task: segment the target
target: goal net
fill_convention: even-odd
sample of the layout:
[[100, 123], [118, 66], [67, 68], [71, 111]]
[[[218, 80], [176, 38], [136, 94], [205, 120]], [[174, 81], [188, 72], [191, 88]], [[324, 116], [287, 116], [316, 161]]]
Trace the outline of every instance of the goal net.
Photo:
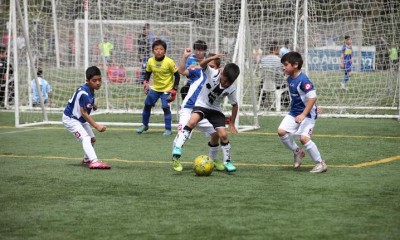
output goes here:
[[[101, 89], [95, 93], [98, 107], [96, 120], [117, 125], [141, 125], [141, 114], [145, 98], [140, 74], [142, 64], [140, 48], [138, 41], [146, 23], [150, 26], [150, 34], [153, 39], [163, 39], [167, 44], [167, 55], [178, 64], [184, 49], [192, 46], [195, 40], [204, 40], [208, 44], [209, 52], [223, 53], [222, 66], [229, 62], [236, 62], [241, 69], [239, 88], [240, 110], [237, 125], [242, 130], [258, 128], [257, 113], [253, 104], [254, 92], [252, 81], [251, 41], [246, 37], [238, 41], [237, 37], [246, 32], [249, 36], [248, 18], [244, 18], [247, 8], [239, 2], [232, 1], [226, 4], [216, 1], [125, 1], [117, 0], [104, 2], [96, 1], [52, 2], [45, 4], [30, 4], [26, 6], [20, 1], [22, 12], [29, 13], [20, 17], [14, 6], [10, 6], [10, 15], [16, 14], [16, 36], [23, 36], [23, 22], [29, 23], [24, 27], [29, 34], [29, 45], [20, 49], [13, 55], [18, 63], [18, 103], [15, 107], [17, 114], [17, 125], [27, 125], [47, 123], [60, 123], [60, 114], [75, 89], [85, 82], [85, 67], [96, 65], [101, 68], [104, 82]], [[37, 66], [43, 69], [43, 77], [51, 84], [52, 93], [48, 103], [43, 106], [34, 105], [30, 99], [31, 92], [30, 81], [35, 78], [34, 70]], [[152, 111], [151, 126], [164, 125], [160, 103], [157, 103]], [[99, 45], [106, 39], [114, 45], [107, 63], [103, 59]], [[176, 101], [172, 103], [171, 108], [175, 116], [173, 123], [177, 123], [179, 104], [182, 100], [179, 95]], [[25, 53], [28, 48], [32, 51], [34, 66], [30, 65], [30, 60]], [[231, 106], [226, 102], [224, 109], [226, 115], [230, 116]], [[184, 85], [186, 79], [182, 76], [180, 86]], [[34, 19], [28, 18], [35, 15]]]
[[[266, 55], [275, 40], [281, 48], [287, 40], [291, 50], [295, 50], [301, 53], [305, 61], [301, 71], [306, 72], [317, 88], [318, 104], [323, 107], [323, 116], [344, 117], [380, 117], [399, 118], [399, 73], [398, 54], [400, 43], [400, 10], [399, 12], [400, 2], [395, 0], [383, 1], [368, 0], [360, 2], [350, 1], [332, 1], [307, 0], [303, 1], [261, 1], [257, 3], [249, 4], [250, 24], [252, 30], [253, 44], [256, 53], [263, 52], [259, 58]], [[341, 84], [344, 77], [344, 72], [340, 67], [341, 51], [346, 36], [352, 37], [353, 59], [351, 76], [344, 89]]]
[[[243, 0], [174, 0], [138, 1], [117, 0], [103, 1], [41, 1], [24, 5], [25, 1], [7, 1], [2, 8], [0, 31], [9, 50], [9, 60], [14, 66], [14, 75], [8, 79], [15, 82], [15, 101], [5, 103], [6, 109], [16, 110], [16, 126], [49, 123], [60, 123], [62, 110], [76, 88], [85, 82], [84, 70], [88, 66], [96, 65], [101, 68], [105, 82], [96, 95], [98, 108], [96, 120], [121, 125], [140, 125], [144, 98], [140, 81], [140, 71], [142, 63], [139, 58], [138, 38], [143, 31], [144, 24], [148, 23], [154, 38], [164, 39], [168, 45], [167, 55], [178, 63], [184, 48], [192, 46], [193, 42], [200, 39], [206, 41], [210, 52], [225, 53], [222, 63], [235, 62], [240, 66], [242, 74], [238, 80], [240, 115], [238, 125], [246, 129], [258, 128], [257, 115], [283, 115], [289, 108], [290, 96], [282, 89], [282, 93], [267, 104], [258, 101], [264, 93], [261, 88], [265, 76], [260, 67], [262, 61], [276, 45], [281, 48], [287, 40], [289, 49], [299, 51], [303, 56], [305, 62], [302, 69], [316, 85], [319, 105], [323, 107], [324, 116], [343, 117], [399, 117], [399, 73], [398, 54], [400, 43], [400, 3], [396, 0], [381, 1], [369, 0], [358, 2], [348, 0], [328, 2], [317, 0], [290, 1], [286, 0], [273, 1]], [[47, 104], [35, 106], [31, 99], [31, 80], [35, 78], [35, 70], [38, 66], [43, 69], [43, 77], [52, 85], [52, 93]], [[344, 35], [351, 35], [353, 42], [353, 58], [352, 75], [346, 85], [348, 90], [340, 89], [344, 74], [340, 67], [340, 50], [344, 42]], [[100, 55], [99, 43], [106, 38], [114, 44], [108, 66]], [[161, 106], [157, 104], [153, 109], [152, 124], [163, 125]], [[175, 123], [180, 99], [171, 104]], [[228, 102], [223, 107], [226, 114], [230, 114], [230, 106]], [[20, 16], [14, 3], [19, 3], [21, 10]], [[186, 78], [181, 77], [181, 87]], [[32, 57], [27, 56], [30, 49]], [[28, 34], [24, 35], [24, 28]]]

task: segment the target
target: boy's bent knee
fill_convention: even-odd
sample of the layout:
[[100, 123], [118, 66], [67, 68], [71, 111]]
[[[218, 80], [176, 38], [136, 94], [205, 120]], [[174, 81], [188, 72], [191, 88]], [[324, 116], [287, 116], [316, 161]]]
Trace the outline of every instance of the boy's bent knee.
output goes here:
[[286, 135], [288, 133], [283, 129], [278, 129], [278, 131], [277, 132], [279, 137], [282, 137]]
[[306, 136], [302, 135], [300, 137], [300, 141], [303, 145], [307, 144], [310, 140], [310, 138]]
[[167, 108], [162, 108], [162, 109], [165, 115], [166, 114], [171, 114], [171, 111], [169, 107]]

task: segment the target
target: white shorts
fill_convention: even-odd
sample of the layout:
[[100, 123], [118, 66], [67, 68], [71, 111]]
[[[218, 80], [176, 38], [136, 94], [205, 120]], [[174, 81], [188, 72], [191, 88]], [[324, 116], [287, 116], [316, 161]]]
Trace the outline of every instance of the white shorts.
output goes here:
[[282, 129], [291, 134], [297, 136], [305, 136], [309, 138], [311, 138], [312, 132], [313, 132], [313, 128], [315, 125], [315, 119], [311, 119], [306, 117], [300, 124], [296, 123], [294, 117], [290, 115], [286, 115], [279, 126], [279, 129]]
[[82, 138], [89, 135], [91, 138], [95, 137], [94, 133], [89, 123], [88, 122], [82, 123], [79, 120], [72, 118], [69, 117], [64, 114], [63, 113], [62, 122], [63, 124], [67, 129], [69, 131], [73, 134], [78, 141], [82, 141]]
[[[203, 133], [208, 137], [212, 134], [216, 132], [214, 128], [210, 122], [206, 119], [202, 119], [196, 126], [196, 129]], [[186, 108], [182, 108], [179, 112], [179, 119], [178, 132], [180, 132], [188, 122], [190, 118], [192, 111], [192, 109]]]

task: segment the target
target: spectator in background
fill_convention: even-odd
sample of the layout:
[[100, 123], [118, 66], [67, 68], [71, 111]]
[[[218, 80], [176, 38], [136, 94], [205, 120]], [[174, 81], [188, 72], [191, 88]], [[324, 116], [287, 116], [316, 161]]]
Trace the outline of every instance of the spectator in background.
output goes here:
[[141, 69], [139, 79], [138, 78], [135, 83], [142, 84], [145, 78], [146, 72], [146, 66], [147, 62], [150, 57], [152, 44], [154, 43], [154, 32], [150, 31], [150, 24], [146, 23], [143, 28], [143, 32], [139, 35], [137, 43], [138, 49], [139, 61], [141, 64]]
[[289, 46], [289, 40], [285, 40], [284, 44], [285, 45], [281, 47], [279, 51], [279, 56], [281, 59], [283, 55], [290, 51]]
[[352, 40], [350, 36], [345, 36], [345, 41], [343, 47], [342, 45], [341, 54], [341, 61], [340, 66], [344, 71], [344, 76], [341, 83], [341, 89], [346, 90], [347, 92], [348, 89], [346, 85], [349, 80], [351, 75], [352, 61], [353, 52], [352, 47]]
[[43, 98], [44, 104], [50, 103], [50, 98], [52, 90], [51, 86], [50, 85], [43, 77], [43, 70], [39, 68], [37, 72], [37, 76], [39, 84], [39, 88], [36, 83], [36, 79], [31, 80], [31, 93], [32, 105], [34, 106], [38, 106], [40, 105], [40, 101], [39, 90], [41, 93]]
[[282, 70], [281, 58], [279, 56], [279, 49], [277, 41], [273, 41], [270, 46], [269, 49], [269, 54], [261, 58], [260, 64], [260, 68], [271, 68]]
[[103, 59], [107, 64], [108, 65], [110, 63], [111, 51], [114, 47], [114, 45], [110, 42], [109, 41], [107, 37], [104, 37], [104, 41], [98, 45], [98, 47], [100, 51], [100, 53]]
[[[269, 50], [269, 54], [261, 58], [260, 68], [267, 68], [271, 70], [275, 73], [274, 78], [276, 89], [278, 89], [286, 87], [284, 81], [283, 83], [283, 79], [284, 79], [282, 66], [281, 59], [279, 56], [279, 51], [280, 53], [279, 47], [277, 41], [273, 41], [270, 46]], [[261, 81], [259, 87], [259, 95], [261, 94], [260, 93], [263, 88], [264, 81], [265, 76], [261, 76]], [[262, 99], [262, 103], [265, 103], [267, 96], [266, 92], [263, 92]]]

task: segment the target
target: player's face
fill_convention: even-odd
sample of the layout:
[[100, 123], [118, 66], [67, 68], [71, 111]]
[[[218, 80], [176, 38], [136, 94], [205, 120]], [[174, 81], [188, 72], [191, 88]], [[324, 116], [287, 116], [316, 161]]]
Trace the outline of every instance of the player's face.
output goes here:
[[217, 70], [218, 68], [218, 67], [214, 60], [212, 60], [212, 61], [208, 63], [208, 66], [212, 68]]
[[205, 52], [206, 51], [202, 50], [195, 49], [194, 52], [197, 59], [203, 59], [205, 56]]
[[225, 77], [223, 73], [221, 74], [220, 83], [223, 88], [228, 88], [231, 84], [228, 80], [226, 76]]
[[162, 45], [158, 45], [156, 46], [155, 46], [153, 50], [152, 49], [154, 55], [156, 59], [159, 59], [163, 57], [164, 55], [165, 57], [165, 50], [163, 46]]
[[297, 64], [293, 64], [293, 65], [286, 61], [286, 62], [283, 63], [283, 69], [285, 74], [291, 76], [293, 76], [297, 70], [297, 66], [298, 66]]
[[94, 89], [96, 90], [100, 89], [100, 88], [102, 84], [102, 80], [101, 75], [97, 75], [93, 76], [91, 79], [90, 78], [87, 82], [89, 86], [90, 89]]

